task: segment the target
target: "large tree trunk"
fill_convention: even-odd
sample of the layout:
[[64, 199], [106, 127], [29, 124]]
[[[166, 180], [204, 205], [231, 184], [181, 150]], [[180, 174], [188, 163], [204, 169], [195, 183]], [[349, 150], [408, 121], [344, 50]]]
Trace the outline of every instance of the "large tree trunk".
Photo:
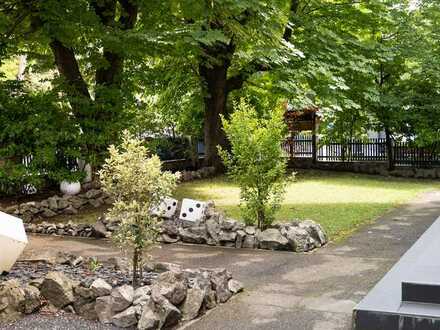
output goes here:
[[220, 115], [226, 115], [226, 105], [228, 92], [227, 85], [227, 72], [229, 65], [228, 61], [224, 61], [219, 64], [209, 66], [204, 64], [200, 65], [200, 73], [205, 90], [204, 104], [205, 102], [204, 122], [205, 164], [207, 166], [214, 166], [218, 172], [219, 171], [223, 170], [223, 165], [218, 153], [217, 146], [226, 147], [226, 139], [225, 134], [222, 128], [221, 119]]

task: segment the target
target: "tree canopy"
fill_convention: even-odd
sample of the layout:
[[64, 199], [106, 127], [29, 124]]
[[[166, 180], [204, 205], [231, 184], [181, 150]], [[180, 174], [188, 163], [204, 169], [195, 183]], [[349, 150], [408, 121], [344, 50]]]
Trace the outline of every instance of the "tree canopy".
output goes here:
[[[323, 122], [321, 134], [332, 139], [363, 136], [367, 129], [384, 130], [390, 139], [404, 136], [422, 145], [438, 141], [440, 125], [438, 109], [440, 72], [439, 38], [440, 34], [440, 5], [434, 0], [415, 1], [375, 0], [362, 2], [349, 0], [215, 0], [205, 1], [183, 0], [148, 1], [140, 0], [79, 0], [73, 1], [45, 0], [4, 0], [0, 5], [0, 70], [3, 82], [15, 79], [19, 55], [27, 58], [23, 84], [27, 95], [46, 93], [58, 96], [52, 103], [78, 132], [75, 144], [82, 158], [97, 166], [102, 164], [108, 145], [118, 141], [123, 128], [127, 128], [139, 136], [152, 136], [168, 134], [203, 139], [205, 143], [205, 160], [208, 165], [221, 166], [216, 146], [227, 146], [227, 140], [221, 127], [221, 114], [227, 118], [233, 110], [233, 101], [245, 96], [262, 117], [286, 99], [296, 109], [312, 105], [319, 107]], [[2, 123], [1, 130], [14, 129]], [[11, 93], [6, 97], [15, 98], [16, 94]]]

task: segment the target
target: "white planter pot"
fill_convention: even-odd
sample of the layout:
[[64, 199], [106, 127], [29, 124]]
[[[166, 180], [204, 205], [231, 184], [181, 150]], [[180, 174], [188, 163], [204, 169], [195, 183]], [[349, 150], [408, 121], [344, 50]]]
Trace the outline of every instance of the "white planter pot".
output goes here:
[[63, 180], [60, 184], [60, 190], [63, 194], [68, 195], [75, 195], [79, 193], [81, 189], [81, 185], [80, 182], [70, 182]]

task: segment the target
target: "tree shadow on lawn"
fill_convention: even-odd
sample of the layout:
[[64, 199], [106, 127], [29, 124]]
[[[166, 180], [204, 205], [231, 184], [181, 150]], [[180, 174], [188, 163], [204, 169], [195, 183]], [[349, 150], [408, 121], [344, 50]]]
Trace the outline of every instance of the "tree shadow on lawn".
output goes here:
[[[281, 208], [276, 215], [276, 222], [289, 222], [289, 221], [310, 219], [320, 223], [324, 228], [332, 241], [339, 241], [347, 237], [362, 226], [373, 223], [380, 216], [391, 210], [398, 205], [390, 203], [308, 203], [306, 204], [283, 204]], [[241, 220], [240, 210], [237, 205], [219, 205], [219, 208], [223, 210], [227, 216]]]

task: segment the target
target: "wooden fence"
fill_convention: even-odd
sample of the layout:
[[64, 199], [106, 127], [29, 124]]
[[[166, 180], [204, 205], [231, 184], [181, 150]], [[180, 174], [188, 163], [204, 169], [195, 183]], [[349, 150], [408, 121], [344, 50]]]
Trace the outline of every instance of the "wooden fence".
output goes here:
[[[288, 138], [283, 144], [283, 149], [287, 157], [294, 158], [313, 158], [317, 161], [328, 162], [389, 162], [386, 140], [381, 138], [357, 139], [348, 139], [342, 142], [331, 142], [317, 141], [314, 143], [312, 136], [300, 134]], [[440, 167], [440, 144], [436, 144], [426, 147], [420, 147], [411, 142], [393, 141], [393, 146], [391, 164], [395, 166], [409, 166], [421, 168]]]

